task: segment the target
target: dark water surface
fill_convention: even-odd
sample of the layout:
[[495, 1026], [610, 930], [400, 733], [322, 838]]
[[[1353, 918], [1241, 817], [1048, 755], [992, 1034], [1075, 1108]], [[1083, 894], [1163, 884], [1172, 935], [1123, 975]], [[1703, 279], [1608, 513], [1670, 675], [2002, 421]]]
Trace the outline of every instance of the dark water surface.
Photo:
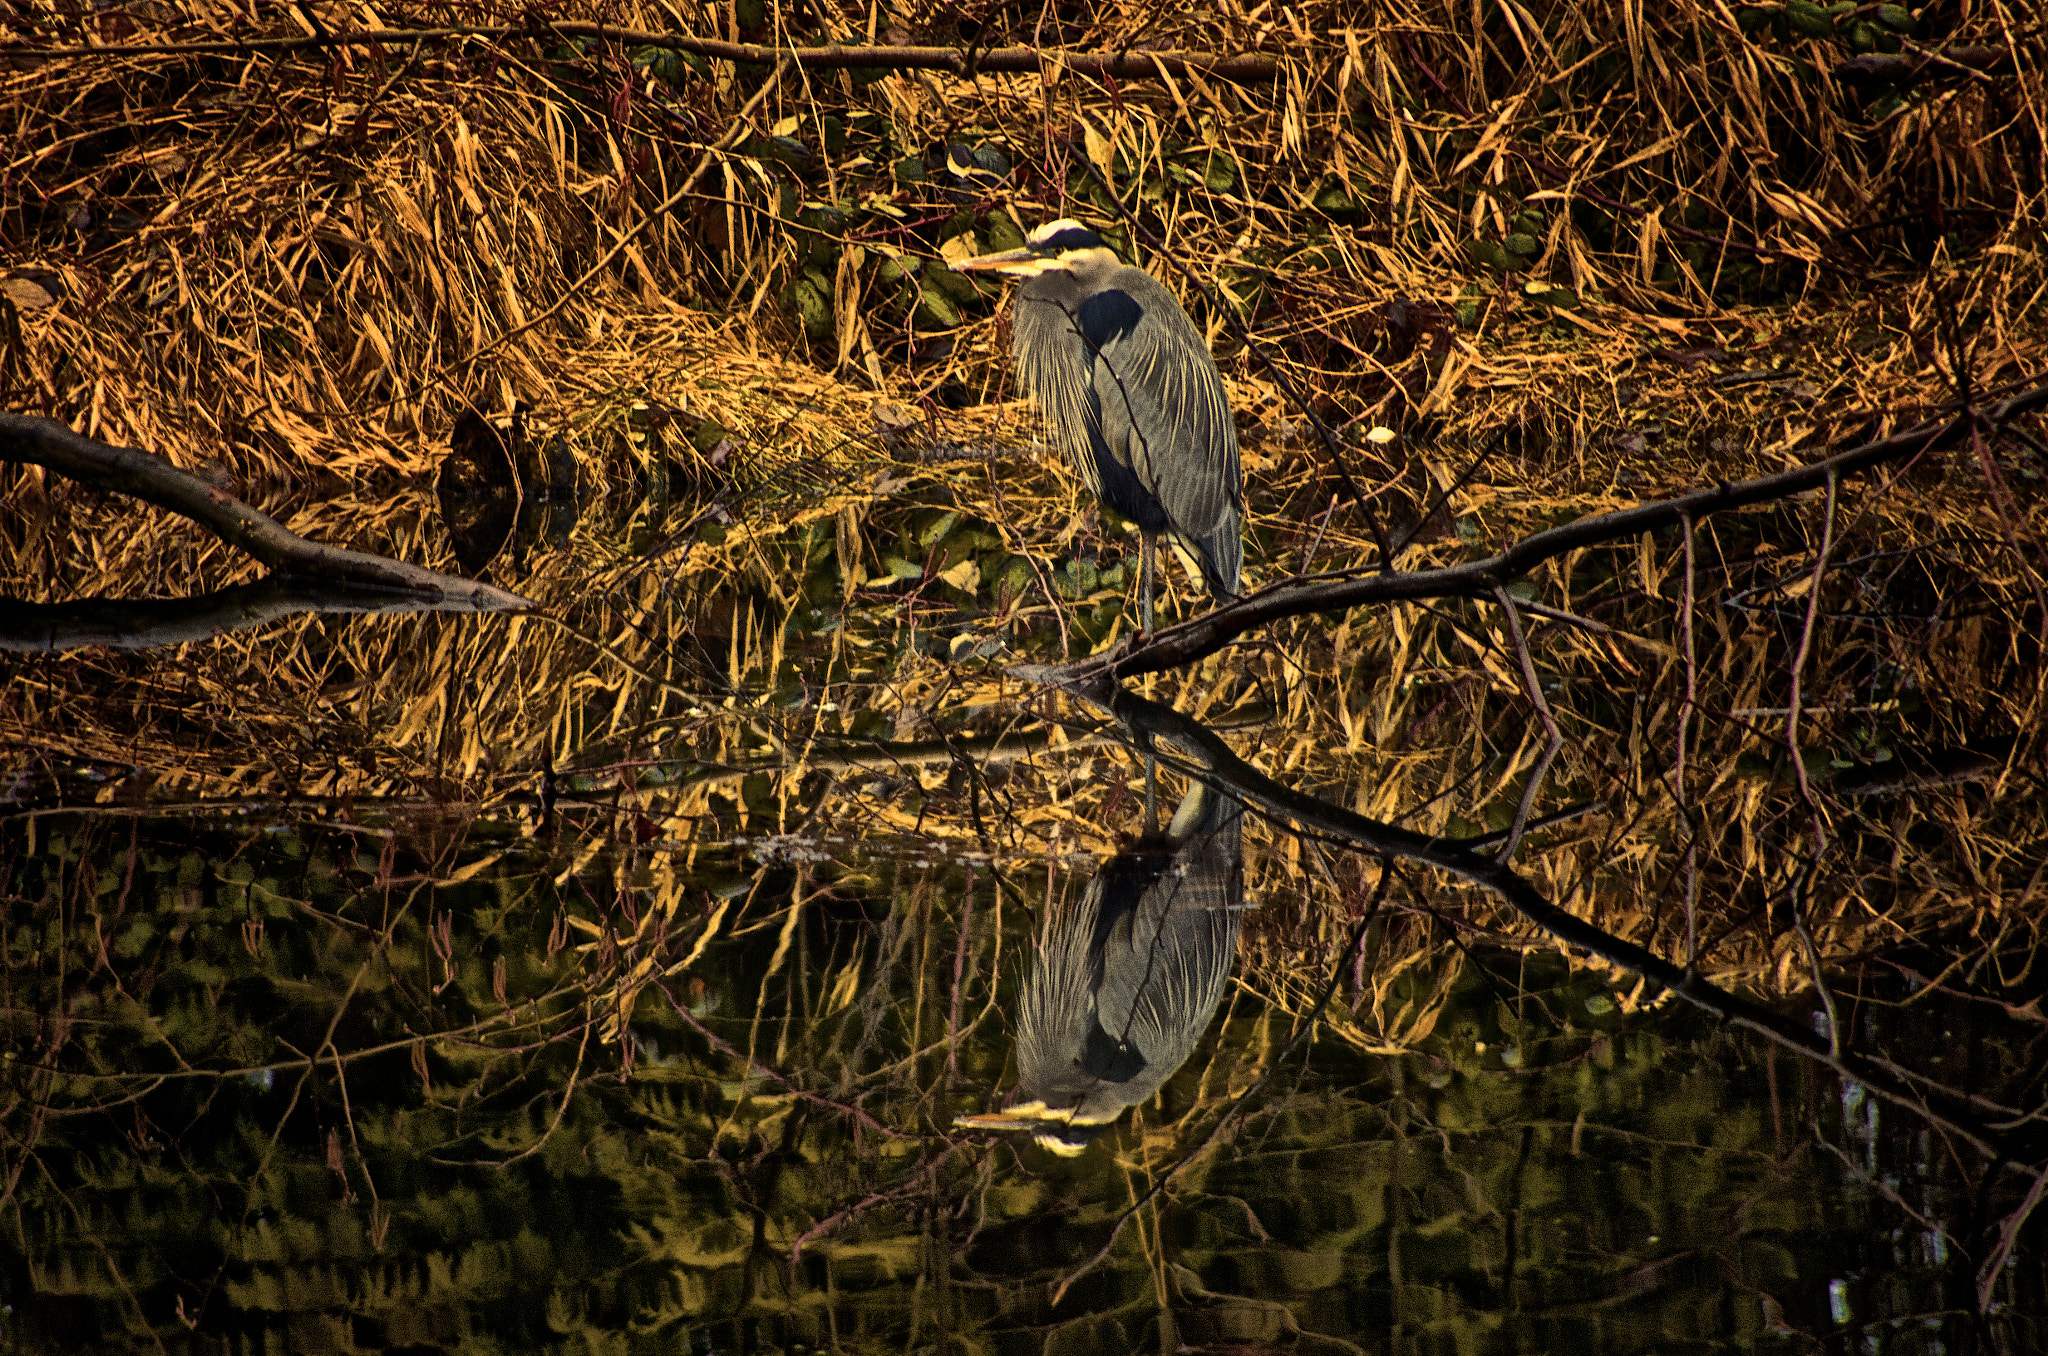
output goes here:
[[[1075, 1157], [950, 1122], [1000, 1104], [1031, 966], [1048, 963], [1032, 920], [1084, 897], [1093, 863], [1026, 871], [796, 836], [703, 849], [690, 861], [582, 851], [518, 817], [289, 820], [41, 815], [7, 837], [4, 1332], [10, 1350], [355, 1351], [1598, 1352], [2039, 1350], [2042, 1261], [2023, 1247], [2002, 1263], [1991, 1316], [1977, 1314], [1979, 1189], [1910, 1115], [1679, 1004], [1629, 1003], [1630, 986], [1548, 955], [1477, 949], [1397, 980], [1404, 1001], [1441, 1003], [1432, 1030], [1404, 1054], [1375, 1054], [1333, 1034], [1288, 1048], [1301, 1022], [1234, 986], [1176, 1074]], [[1906, 988], [1842, 1007], [1894, 1055], [2008, 1062], [2022, 1050], [1989, 1005], [1896, 1007]]]

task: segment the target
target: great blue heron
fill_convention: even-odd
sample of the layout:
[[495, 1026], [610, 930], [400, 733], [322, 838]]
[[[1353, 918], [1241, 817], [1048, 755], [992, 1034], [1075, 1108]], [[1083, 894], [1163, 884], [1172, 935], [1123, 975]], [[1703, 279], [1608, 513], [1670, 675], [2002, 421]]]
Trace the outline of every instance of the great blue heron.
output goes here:
[[1095, 1134], [1157, 1091], [1191, 1054], [1227, 989], [1236, 954], [1242, 896], [1240, 804], [1198, 783], [1183, 800], [1164, 836], [1148, 835], [1101, 867], [1076, 904], [1048, 912], [1018, 1011], [1016, 1038], [1018, 1084], [1009, 1106], [1002, 1112], [958, 1117], [958, 1127], [1032, 1131], [1040, 1143], [1065, 1156], [1079, 1155]]
[[1156, 538], [1165, 532], [1194, 558], [1213, 596], [1235, 597], [1242, 565], [1240, 460], [1233, 417], [1216, 365], [1202, 337], [1171, 293], [1143, 270], [1124, 265], [1093, 230], [1069, 218], [1036, 227], [1019, 249], [967, 259], [956, 270], [995, 272], [1023, 280], [1011, 324], [1020, 377], [1070, 459], [1101, 502], [1136, 525], [1142, 538], [1141, 612], [1144, 631], [1152, 631]]

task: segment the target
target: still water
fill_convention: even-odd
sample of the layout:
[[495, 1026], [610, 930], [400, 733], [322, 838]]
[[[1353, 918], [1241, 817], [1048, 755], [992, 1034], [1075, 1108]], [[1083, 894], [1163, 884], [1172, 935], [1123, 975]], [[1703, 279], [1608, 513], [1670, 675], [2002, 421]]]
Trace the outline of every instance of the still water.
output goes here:
[[[1314, 1036], [1233, 974], [1238, 948], [1285, 946], [1258, 904], [1237, 908], [1236, 815], [1211, 813], [1110, 860], [1020, 867], [792, 835], [707, 846], [686, 863], [648, 853], [592, 858], [534, 816], [296, 819], [41, 816], [8, 837], [6, 1333], [13, 1350], [543, 1351], [1668, 1351], [2028, 1349], [2035, 1327], [1974, 1311], [1977, 1269], [1953, 1239], [1971, 1228], [1971, 1192], [1921, 1124], [1798, 1059], [1550, 955], [1471, 948], [1399, 978], [1393, 1004], [1435, 1004], [1432, 1030], [1392, 1055], [1348, 1023]], [[1056, 1104], [1092, 1092], [1111, 1118], [1091, 1139], [1053, 1122], [1063, 1154], [1022, 1135], [955, 1126], [955, 1117], [999, 1110], [1009, 1092]], [[1928, 1008], [1901, 1043], [1999, 1054], [1983, 1013]], [[1102, 998], [1092, 1040], [1055, 1025], [1093, 962], [1142, 992]], [[1184, 1039], [1138, 1036], [1150, 1000], [1193, 1003]], [[2000, 1295], [2038, 1299], [2039, 1259], [2013, 1254]], [[1329, 1002], [1341, 1011], [1363, 996], [1345, 965]], [[1130, 1067], [1152, 1054], [1187, 1059], [1148, 1078]], [[1387, 929], [1374, 924], [1359, 941], [1368, 972]]]

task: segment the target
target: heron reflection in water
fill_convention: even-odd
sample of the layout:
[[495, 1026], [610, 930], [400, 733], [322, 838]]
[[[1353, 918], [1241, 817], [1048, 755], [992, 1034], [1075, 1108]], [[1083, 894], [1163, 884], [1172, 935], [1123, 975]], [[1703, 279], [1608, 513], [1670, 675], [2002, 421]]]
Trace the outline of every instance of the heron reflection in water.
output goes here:
[[1102, 866], [1076, 904], [1048, 909], [1032, 970], [1026, 979], [1016, 1023], [1017, 1089], [1003, 1112], [958, 1117], [958, 1127], [1032, 1131], [1038, 1142], [1064, 1156], [1079, 1156], [1093, 1136], [1155, 1093], [1190, 1056], [1226, 992], [1236, 955], [1243, 890], [1241, 863], [1242, 805], [1198, 783], [1186, 794], [1164, 835], [1150, 832]]

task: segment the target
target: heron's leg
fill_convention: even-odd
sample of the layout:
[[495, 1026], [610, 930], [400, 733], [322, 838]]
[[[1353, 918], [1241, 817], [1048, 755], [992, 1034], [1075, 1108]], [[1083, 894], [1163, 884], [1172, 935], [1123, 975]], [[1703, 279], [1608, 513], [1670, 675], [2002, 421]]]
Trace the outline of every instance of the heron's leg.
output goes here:
[[1158, 833], [1157, 792], [1157, 771], [1158, 765], [1156, 755], [1148, 751], [1145, 758], [1145, 813], [1144, 836], [1149, 839]]
[[[1141, 613], [1144, 632], [1148, 636], [1154, 632], [1154, 603], [1155, 569], [1157, 534], [1148, 531], [1141, 533]], [[1145, 737], [1145, 812], [1144, 835], [1149, 838], [1157, 833], [1157, 758], [1153, 752], [1150, 737]]]
[[1149, 531], [1141, 532], [1141, 615], [1143, 631], [1149, 636], [1154, 630], [1153, 604], [1156, 545], [1156, 534]]

